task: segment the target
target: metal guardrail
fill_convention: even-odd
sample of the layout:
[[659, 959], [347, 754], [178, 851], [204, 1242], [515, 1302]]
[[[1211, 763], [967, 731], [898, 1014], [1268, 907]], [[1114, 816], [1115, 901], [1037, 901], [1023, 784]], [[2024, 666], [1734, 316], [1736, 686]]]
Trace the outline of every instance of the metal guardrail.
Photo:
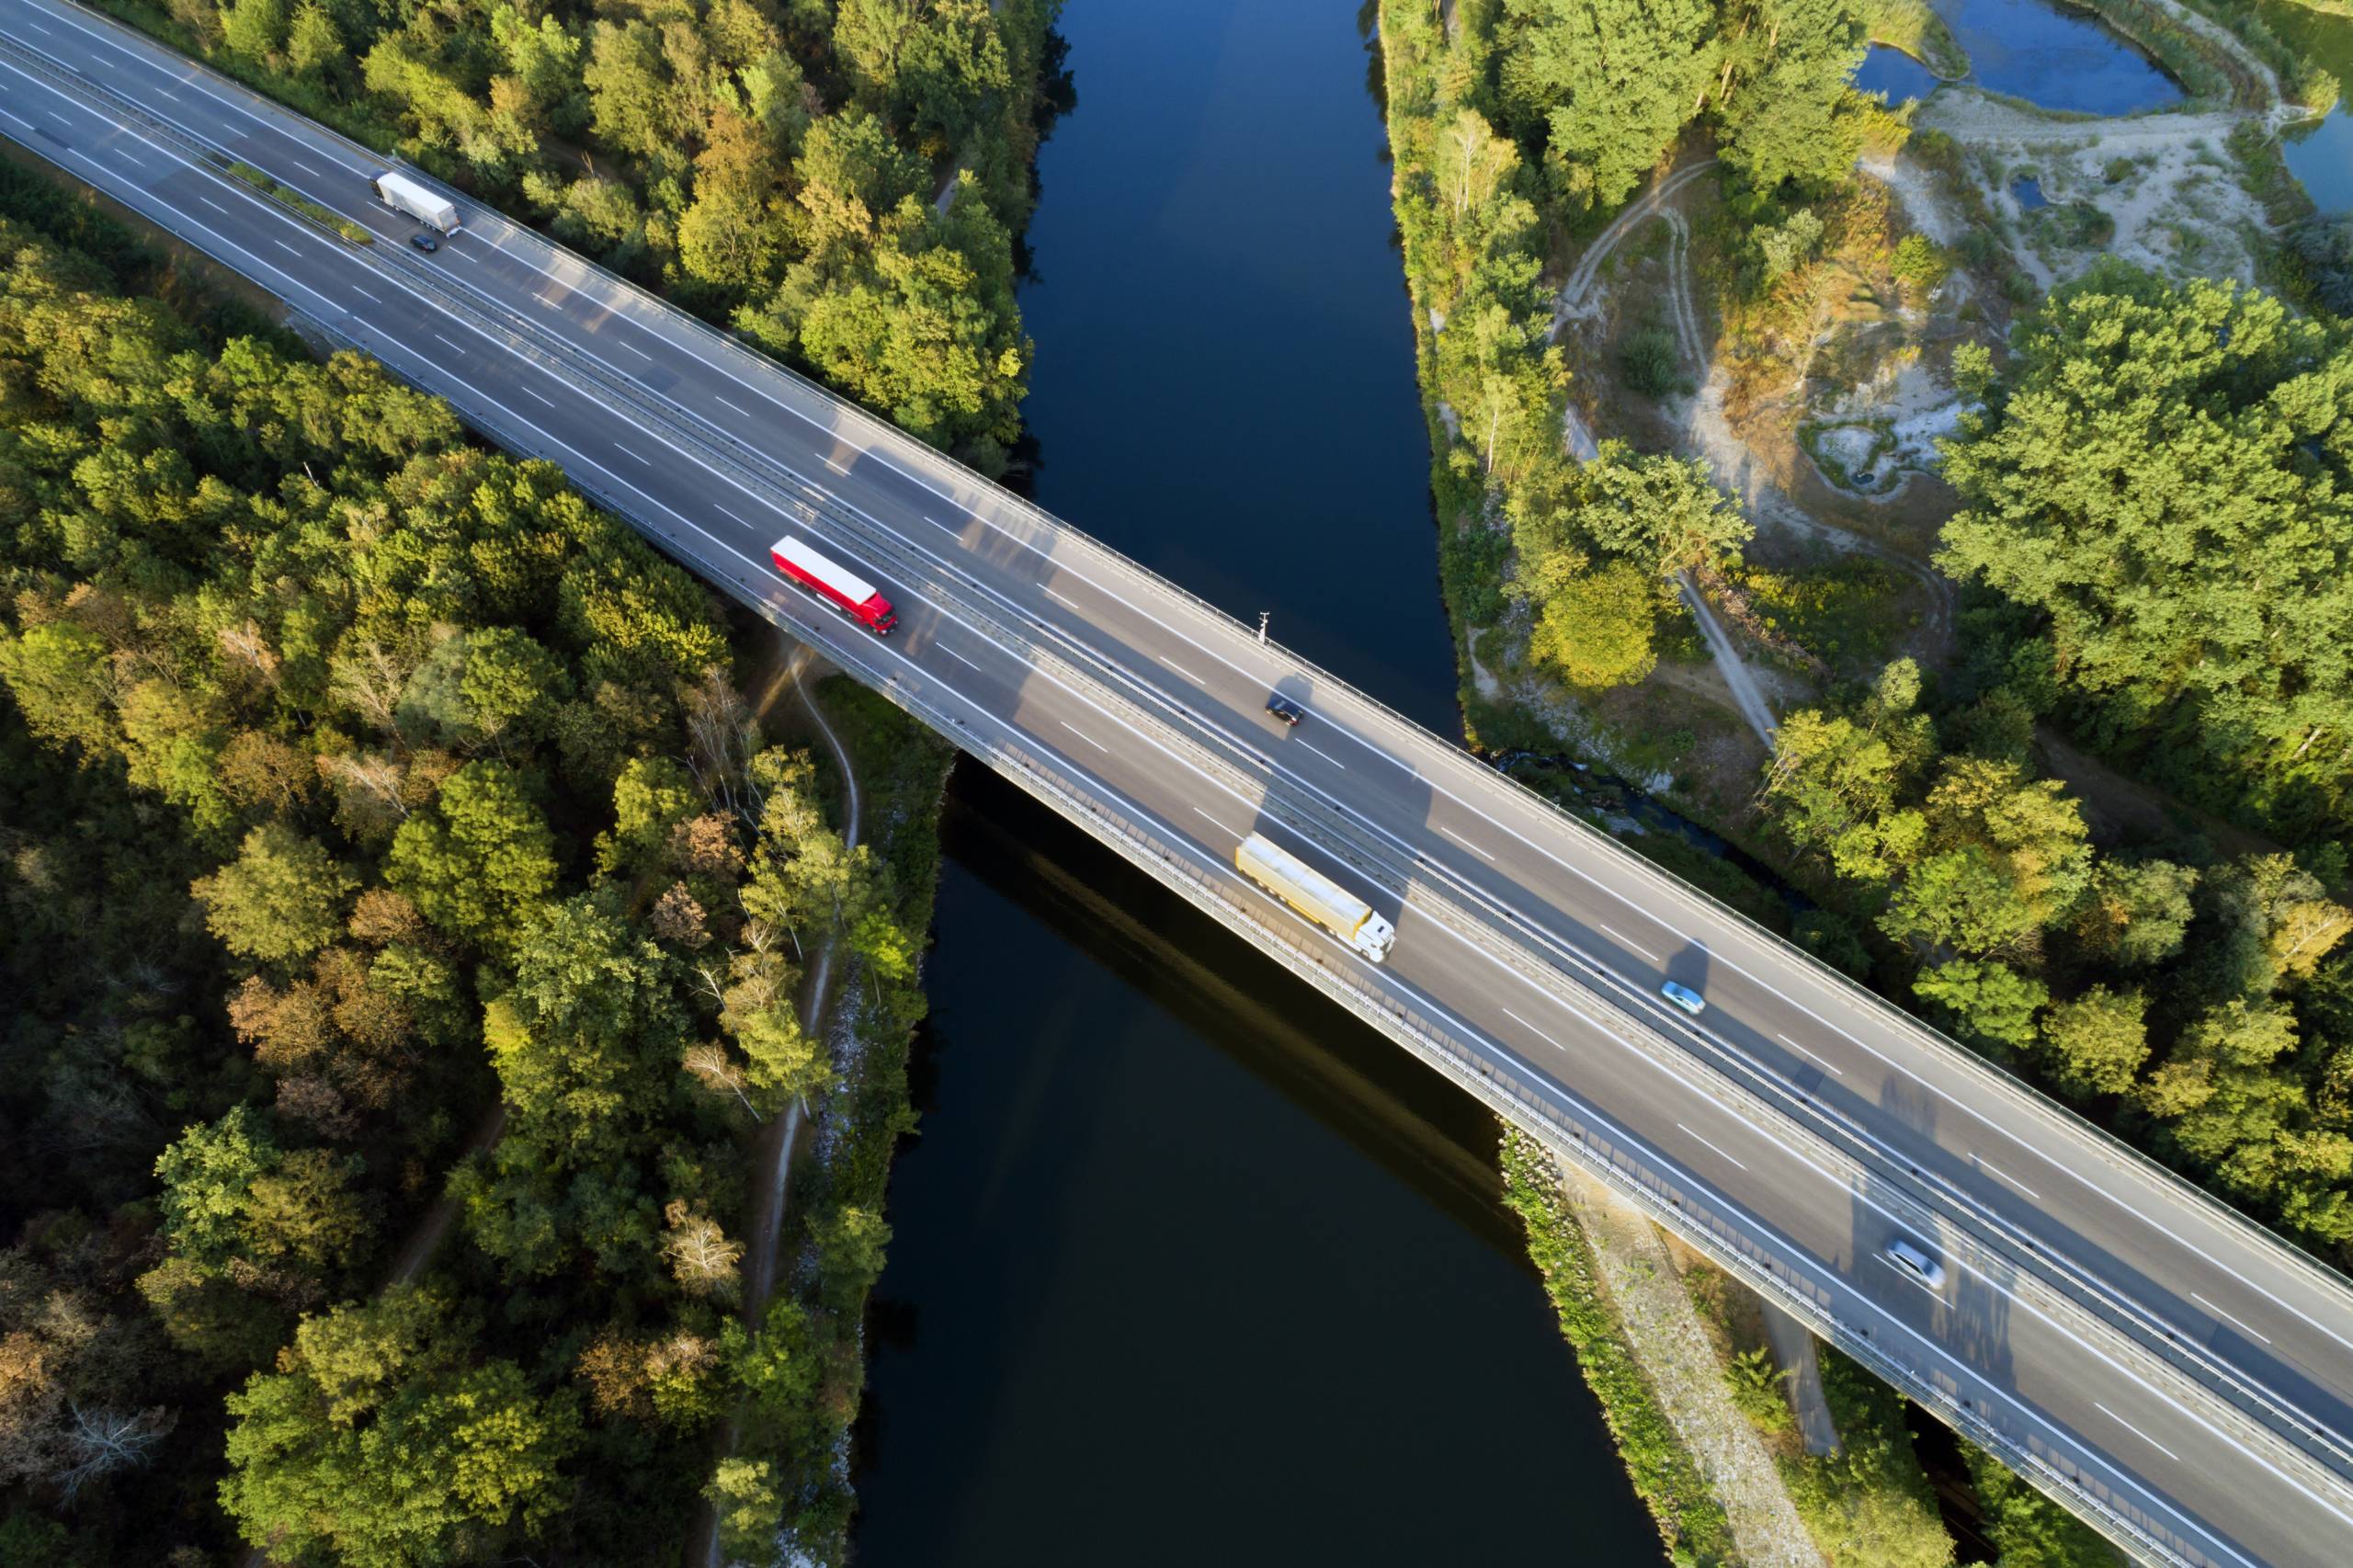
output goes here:
[[[916, 704], [893, 676], [881, 671], [863, 656], [865, 652], [853, 642], [847, 644], [828, 627], [812, 624], [800, 617], [781, 610], [770, 592], [774, 586], [746, 575], [740, 563], [722, 565], [710, 560], [706, 552], [669, 528], [650, 525], [635, 516], [638, 505], [607, 490], [605, 486], [586, 475], [574, 472], [553, 453], [539, 453], [566, 467], [577, 484], [617, 515], [631, 519], [646, 531], [656, 534], [670, 550], [695, 562], [707, 574], [727, 582], [761, 614], [790, 628], [798, 635], [824, 649], [846, 668], [851, 669], [911, 711], [930, 709], [918, 714], [969, 749], [989, 752], [991, 764], [1020, 782], [1063, 814], [1098, 831], [1106, 819], [1100, 802], [1087, 803], [1081, 785], [1075, 794], [1063, 786], [1045, 789], [1034, 761], [996, 755], [1002, 748], [977, 745], [970, 727], [952, 715], [943, 714], [927, 703]], [[1342, 1003], [1387, 1031], [1402, 1037], [1403, 1042], [1430, 1063], [1515, 1120], [1533, 1114], [1540, 1124], [1532, 1129], [1550, 1142], [1559, 1146], [1562, 1133], [1557, 1121], [1524, 1084], [1513, 1083], [1507, 1095], [1500, 1103], [1494, 1098], [1496, 1084], [1495, 1071], [1482, 1062], [1473, 1070], [1455, 1049], [1444, 1043], [1460, 1026], [1440, 1017], [1435, 1029], [1426, 1021], [1415, 1023], [1406, 1008], [1393, 1008], [1394, 1018], [1413, 1025], [1401, 1030], [1398, 1022], [1392, 1022], [1392, 1010], [1377, 1006], [1367, 1007], [1349, 996], [1338, 996]], [[1333, 990], [1330, 971], [1318, 955], [1306, 959], [1294, 944], [1275, 937], [1261, 922], [1243, 913], [1232, 901], [1214, 895], [1211, 885], [1196, 876], [1170, 882], [1213, 915], [1244, 931], [1254, 942], [1329, 993]], [[1249, 630], [1204, 603], [1080, 534], [1065, 528], [1050, 517], [1000, 490], [995, 494], [1038, 517], [1058, 538], [1074, 540], [1089, 552], [1154, 586], [1183, 600], [1240, 635], [1256, 641]], [[322, 327], [337, 336], [392, 363], [403, 358], [416, 359], [398, 339], [353, 316], [341, 323], [321, 321]], [[535, 452], [541, 443], [527, 432], [502, 427], [505, 422], [476, 408], [467, 413], [468, 421], [502, 444], [524, 452]], [[1140, 835], [1131, 823], [1117, 835], [1122, 853], [1165, 881], [1171, 881], [1162, 868], [1174, 862], [1167, 850], [1160, 849], [1161, 866], [1154, 865], [1149, 851], [1140, 856], [1133, 847]], [[170, 126], [162, 124], [134, 111], [136, 119], [182, 145], [190, 148], [204, 161], [218, 167], [224, 155]], [[1312, 671], [1317, 678], [1341, 688], [1392, 722], [1426, 740], [1427, 733], [1353, 688], [1302, 664], [1300, 667]], [[12, 40], [3, 40], [11, 54], [24, 56], [51, 79], [71, 81], [78, 90], [86, 90], [89, 84], [76, 74], [56, 71], [41, 57], [15, 45]], [[579, 362], [564, 345], [559, 345], [556, 357], [512, 332], [499, 328], [500, 335], [509, 340], [512, 347], [543, 362], [559, 356], [570, 362]], [[1532, 800], [1540, 801], [1556, 816], [1590, 835], [1597, 831], [1512, 781], [1507, 781]], [[1658, 1216], [1682, 1233], [1687, 1231], [1688, 1213], [1678, 1198], [1672, 1206], [1674, 1212], [1659, 1212]], [[1573, 1146], [1563, 1150], [1588, 1165], [1592, 1163], [1586, 1156], [1590, 1147], [1580, 1131], [1569, 1134]], [[848, 410], [896, 446], [904, 444], [896, 432], [877, 425], [857, 411]], [[1495, 778], [1492, 772], [1457, 750], [1441, 747], [1448, 755], [1470, 760], [1482, 779]], [[1915, 1374], [1904, 1372], [1891, 1379], [1910, 1389], [1921, 1381]], [[1653, 879], [1669, 887], [1678, 896], [1690, 897], [1693, 893], [1654, 873]], [[483, 313], [479, 306], [471, 301], [460, 301], [467, 316], [477, 317]], [[1745, 1278], [1751, 1270], [1733, 1259], [1720, 1259]], [[846, 410], [820, 389], [810, 389], [813, 394], [840, 410]], [[1779, 1107], [1758, 1106], [1766, 1116], [1779, 1119], [1784, 1114]], [[372, 332], [382, 338], [382, 347], [372, 347], [363, 340], [364, 335]], [[779, 368], [764, 359], [758, 359], [756, 368], [774, 374]], [[242, 270], [237, 262], [225, 255], [215, 257], [234, 270]], [[1812, 1321], [1818, 1314], [1804, 1309], [1802, 1303], [1794, 1303], [1800, 1315]], [[1995, 1437], [1990, 1444], [2007, 1452], [2013, 1445]], [[1485, 923], [1462, 920], [1457, 911], [1457, 923], [1473, 929]], [[2070, 1502], [2089, 1502], [2078, 1496], [2078, 1489], [2069, 1486]], [[1852, 1335], [1841, 1331], [1835, 1335], [1842, 1343], [1851, 1342]], [[1938, 1404], [1932, 1385], [1928, 1385], [1928, 1403]], [[1614, 853], [1624, 855], [1611, 841], [1602, 838]], [[732, 350], [750, 356], [728, 339]], [[1010, 628], [1005, 628], [1010, 641], [1029, 642], [1010, 635]], [[426, 379], [415, 373], [408, 374], [412, 381]], [[200, 249], [208, 249], [200, 240], [190, 240]], [[665, 302], [655, 301], [664, 311], [672, 311]], [[1655, 1208], [1653, 1202], [1643, 1199], [1645, 1208]], [[1635, 862], [1647, 872], [1647, 862]], [[1787, 1293], [1777, 1286], [1776, 1296]], [[1770, 937], [1756, 927], [1759, 937]], [[929, 575], [928, 568], [917, 575]], [[1743, 1098], [1755, 1099], [1744, 1092]], [[425, 366], [429, 377], [432, 367]], [[1736, 919], [1744, 918], [1727, 910]], [[813, 492], [821, 499], [824, 492]]]

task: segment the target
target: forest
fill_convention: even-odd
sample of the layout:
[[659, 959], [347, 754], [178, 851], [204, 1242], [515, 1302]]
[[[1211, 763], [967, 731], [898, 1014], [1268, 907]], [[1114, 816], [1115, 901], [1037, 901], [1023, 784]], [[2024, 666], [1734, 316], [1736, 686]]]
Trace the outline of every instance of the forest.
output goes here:
[[[1909, 660], [1888, 666], [1872, 691], [1790, 716], [1764, 791], [1773, 828], [1836, 898], [1813, 933], [1826, 957], [1870, 973], [1859, 931], [1879, 942], [1878, 971], [1956, 1033], [2338, 1265], [2353, 1263], [2353, 916], [2345, 898], [2353, 811], [2353, 336], [2340, 321], [2293, 314], [2271, 295], [2200, 281], [2174, 287], [2115, 266], [2061, 290], [2018, 325], [2000, 372], [1981, 351], [1961, 365], [1984, 404], [1946, 448], [1947, 472], [1965, 505], [1945, 528], [1941, 565], [1972, 587], [1963, 612], [1966, 661], [1929, 692]], [[2079, 802], [2033, 765], [2036, 727], [2049, 722], [2246, 832], [2191, 830], [2096, 848]]]
[[[1529, 660], [1579, 687], [1608, 688], [1647, 676], [1674, 618], [1674, 579], [1690, 572], [1708, 581], [1736, 559], [1750, 526], [1693, 460], [1607, 445], [1595, 462], [1579, 463], [1561, 440], [1569, 378], [1552, 337], [1555, 287], [1547, 278], [1559, 239], [1587, 233], [1623, 203], [1687, 132], [1706, 132], [1735, 187], [1735, 221], [1756, 234], [1756, 267], [1771, 267], [1769, 240], [1794, 253], [1820, 242], [1820, 225], [1805, 232], [1793, 192], [1845, 179], [1863, 146], [1901, 133], [1882, 103], [1850, 85], [1869, 37], [1861, 17], [1837, 0], [1645, 7], [1568, 6], [1551, 0], [1469, 0], [1450, 28], [1407, 6], [1385, 9], [1392, 140], [1402, 170], [1395, 198], [1410, 285], [1428, 313], [1420, 346], [1424, 384], [1454, 424], [1437, 464], [1441, 517], [1500, 509], [1508, 527], [1441, 530], [1442, 570], [1458, 621], [1493, 631], [1514, 595], [1535, 607]], [[1920, 25], [1926, 7], [1889, 6]]]
[[590, 6], [371, 0], [105, 0], [109, 9], [370, 145], [411, 158], [572, 246], [799, 365], [908, 430], [993, 474], [1006, 471], [1031, 356], [1014, 298], [1017, 239], [1032, 208], [1031, 160], [1060, 76], [1052, 0], [624, 0]]
[[[872, 699], [844, 699], [878, 769], [862, 782], [912, 826], [884, 849], [845, 847], [826, 773], [764, 732], [711, 596], [537, 462], [515, 462], [468, 439], [449, 409], [349, 353], [323, 360], [40, 179], [0, 173], [0, 984], [10, 994], [0, 1133], [11, 1154], [0, 1238], [0, 1561], [73, 1564], [217, 1562], [241, 1538], [290, 1562], [677, 1561], [690, 1517], [708, 1498], [731, 1545], [786, 1536], [812, 1561], [839, 1561], [851, 1503], [839, 1457], [863, 1381], [859, 1317], [888, 1239], [880, 1207], [891, 1142], [908, 1125], [904, 1066], [943, 754]], [[837, 1147], [793, 1192], [787, 1286], [746, 1321], [747, 1143], [795, 1097], [824, 1107]], [[807, 1037], [794, 1005], [807, 953], [837, 939], [851, 970], [857, 1043]]]
[[[2005, 354], [1966, 345], [1954, 368], [1972, 409], [1944, 449], [1944, 476], [1960, 498], [1936, 561], [1961, 586], [1958, 665], [1925, 671], [1907, 659], [1784, 718], [1756, 799], [1774, 858], [1821, 905], [1797, 921], [1797, 938], [2335, 1263], [2353, 1263], [2353, 331], [2336, 314], [2325, 245], [2289, 234], [2280, 270], [2297, 296], [2103, 266], [2018, 316]], [[1904, 124], [1846, 81], [1867, 37], [1895, 23], [1836, 5], [1590, 8], [1539, 0], [1462, 5], [1450, 29], [1404, 6], [1383, 11], [1408, 275], [1430, 321], [1421, 336], [1425, 382], [1446, 421], [1437, 470], [1440, 517], [1498, 520], [1441, 528], [1445, 585], [1474, 658], [1498, 667], [1506, 612], [1524, 606], [1527, 660], [1576, 690], [1598, 691], [1648, 676], [1681, 619], [1675, 583], [1735, 570], [1750, 526], [1696, 460], [1603, 442], [1592, 461], [1574, 460], [1561, 439], [1568, 375], [1552, 341], [1550, 266], [1692, 134], [1723, 162], [1725, 222], [1738, 238], [1724, 288], [1759, 298], [1821, 252], [1859, 150], [1902, 143]], [[2052, 730], [2204, 814], [2207, 824], [2095, 846], [2081, 803], [2035, 762], [2040, 733]], [[1895, 248], [1894, 273], [1908, 290], [1964, 261], [1915, 237]], [[1473, 722], [1511, 722], [1472, 697]]]

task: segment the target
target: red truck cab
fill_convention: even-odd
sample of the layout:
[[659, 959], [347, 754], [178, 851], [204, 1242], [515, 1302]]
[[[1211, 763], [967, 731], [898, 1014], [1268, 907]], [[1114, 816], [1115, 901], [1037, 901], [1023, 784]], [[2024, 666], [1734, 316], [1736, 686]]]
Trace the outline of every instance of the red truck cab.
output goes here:
[[881, 635], [887, 635], [898, 620], [892, 607], [871, 584], [802, 540], [786, 535], [771, 547], [771, 555], [778, 571]]

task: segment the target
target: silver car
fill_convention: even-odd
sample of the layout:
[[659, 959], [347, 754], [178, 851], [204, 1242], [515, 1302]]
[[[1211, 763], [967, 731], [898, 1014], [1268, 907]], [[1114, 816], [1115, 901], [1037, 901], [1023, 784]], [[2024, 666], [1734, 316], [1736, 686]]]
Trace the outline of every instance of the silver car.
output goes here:
[[1933, 1290], [1940, 1289], [1945, 1279], [1945, 1270], [1926, 1250], [1906, 1239], [1899, 1238], [1891, 1242], [1885, 1249], [1885, 1256], [1901, 1269], [1915, 1278]]

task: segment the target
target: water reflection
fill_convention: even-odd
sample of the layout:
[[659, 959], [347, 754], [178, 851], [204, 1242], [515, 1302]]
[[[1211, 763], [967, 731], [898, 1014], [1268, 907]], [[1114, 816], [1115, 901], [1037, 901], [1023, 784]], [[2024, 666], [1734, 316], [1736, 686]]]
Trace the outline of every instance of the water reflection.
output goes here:
[[2085, 12], [2059, 8], [2043, 0], [1931, 0], [1971, 58], [1972, 84], [2052, 109], [2115, 116], [2162, 108], [2183, 100], [2184, 90], [2131, 44]]

